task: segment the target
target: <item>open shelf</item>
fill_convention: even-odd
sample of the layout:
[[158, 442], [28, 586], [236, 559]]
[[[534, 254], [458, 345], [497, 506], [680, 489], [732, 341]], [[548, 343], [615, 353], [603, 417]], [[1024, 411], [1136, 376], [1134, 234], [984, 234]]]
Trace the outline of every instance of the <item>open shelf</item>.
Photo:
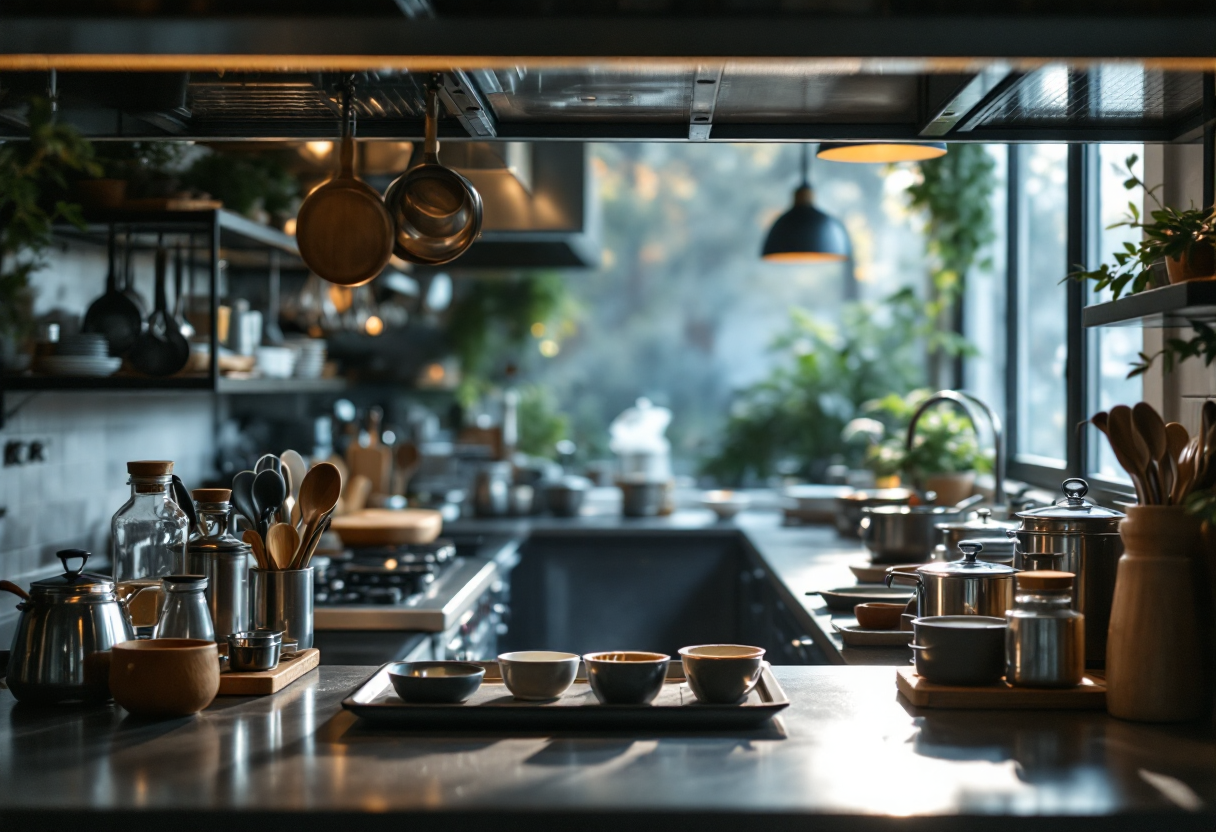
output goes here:
[[213, 387], [208, 376], [194, 376], [159, 378], [152, 378], [135, 376], [86, 377], [66, 376], [6, 376], [0, 379], [0, 389], [11, 391], [58, 391], [153, 390], [179, 391], [184, 390], [209, 390]]
[[254, 222], [242, 216], [223, 209], [207, 209], [180, 211], [92, 211], [86, 214], [86, 226], [82, 229], [70, 224], [56, 224], [55, 233], [70, 238], [87, 240], [100, 245], [106, 244], [109, 229], [112, 225], [120, 230], [135, 230], [144, 234], [218, 231], [220, 247], [234, 249], [275, 249], [294, 256], [299, 256], [295, 238], [277, 229]]
[[235, 395], [270, 394], [334, 393], [346, 390], [350, 386], [345, 378], [317, 378], [313, 379], [293, 378], [230, 378], [221, 376], [218, 381], [216, 392]]
[[1117, 300], [1089, 305], [1083, 309], [1083, 323], [1084, 327], [1115, 326], [1146, 327], [1150, 328], [1177, 327], [1189, 328], [1191, 321], [1216, 322], [1216, 280], [1197, 280], [1162, 287], [1123, 297]]

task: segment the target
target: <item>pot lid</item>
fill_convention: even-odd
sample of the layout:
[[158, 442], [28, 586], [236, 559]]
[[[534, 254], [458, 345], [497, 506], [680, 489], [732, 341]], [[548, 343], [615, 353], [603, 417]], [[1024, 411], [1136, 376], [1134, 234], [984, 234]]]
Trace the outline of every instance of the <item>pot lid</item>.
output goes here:
[[[78, 549], [68, 549], [57, 552], [57, 556], [64, 565], [64, 574], [31, 583], [31, 594], [41, 596], [54, 596], [113, 593], [115, 586], [113, 578], [83, 571], [86, 562], [91, 557], [91, 553]], [[81, 561], [79, 569], [70, 569], [67, 562], [78, 557]]]
[[1079, 478], [1069, 478], [1062, 485], [1063, 498], [1048, 506], [1017, 513], [1017, 517], [1023, 521], [1022, 530], [1062, 530], [1069, 527], [1109, 526], [1111, 531], [1117, 531], [1118, 522], [1126, 516], [1121, 512], [1099, 506], [1083, 499], [1088, 492], [1088, 482]]
[[949, 531], [976, 531], [976, 537], [996, 537], [1003, 536], [1006, 529], [1017, 528], [1017, 523], [992, 519], [992, 511], [988, 508], [980, 508], [975, 511], [976, 516], [963, 520], [948, 521], [935, 524], [937, 529]]
[[964, 556], [962, 561], [935, 562], [918, 568], [917, 572], [945, 577], [970, 578], [1002, 577], [1012, 575], [1020, 570], [1003, 563], [980, 560], [976, 558], [985, 547], [985, 542], [978, 540], [963, 540], [957, 546]]

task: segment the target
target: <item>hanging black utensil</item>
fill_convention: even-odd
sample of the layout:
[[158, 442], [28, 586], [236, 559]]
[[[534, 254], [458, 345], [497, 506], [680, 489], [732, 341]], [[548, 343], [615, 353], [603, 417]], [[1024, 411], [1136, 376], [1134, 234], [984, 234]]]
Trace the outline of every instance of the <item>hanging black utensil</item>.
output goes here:
[[82, 327], [83, 331], [102, 334], [108, 343], [110, 356], [122, 356], [132, 348], [142, 329], [142, 316], [140, 311], [127, 295], [118, 288], [115, 235], [112, 229], [109, 237], [108, 254], [109, 263], [105, 293], [91, 304], [85, 315]]
[[183, 293], [183, 281], [184, 273], [182, 248], [179, 246], [175, 248], [174, 268], [175, 294], [173, 317], [178, 329], [187, 340], [195, 334], [195, 329], [185, 316], [186, 297]]
[[124, 241], [123, 254], [122, 291], [129, 298], [139, 311], [142, 320], [148, 313], [147, 305], [144, 299], [135, 288], [134, 275], [134, 255], [131, 245], [131, 239], [129, 233]]
[[167, 251], [160, 246], [156, 253], [156, 307], [148, 321], [148, 326], [136, 342], [131, 352], [130, 360], [136, 370], [151, 376], [169, 376], [181, 370], [187, 363], [189, 356], [189, 345], [168, 310], [166, 294], [166, 279]]

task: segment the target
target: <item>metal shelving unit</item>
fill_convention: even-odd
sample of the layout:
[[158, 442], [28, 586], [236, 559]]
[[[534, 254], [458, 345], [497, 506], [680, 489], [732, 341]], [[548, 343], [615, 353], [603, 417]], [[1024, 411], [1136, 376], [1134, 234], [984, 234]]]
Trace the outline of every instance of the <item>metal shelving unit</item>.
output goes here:
[[1189, 327], [1192, 321], [1216, 322], [1216, 281], [1200, 280], [1166, 286], [1123, 297], [1118, 300], [1089, 305], [1083, 309], [1082, 319], [1084, 327], [1115, 326], [1156, 328], [1169, 327]]

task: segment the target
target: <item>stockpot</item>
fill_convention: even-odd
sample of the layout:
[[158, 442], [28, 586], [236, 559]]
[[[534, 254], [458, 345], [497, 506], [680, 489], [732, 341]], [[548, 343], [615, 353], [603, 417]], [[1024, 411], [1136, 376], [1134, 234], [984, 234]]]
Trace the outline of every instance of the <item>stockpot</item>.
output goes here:
[[983, 560], [1008, 563], [1013, 563], [1013, 541], [1006, 536], [1009, 530], [1017, 528], [1017, 523], [993, 519], [991, 508], [980, 508], [973, 512], [976, 516], [936, 523], [937, 545], [934, 551], [934, 560], [958, 560], [959, 543], [965, 540], [979, 540], [984, 544]]
[[929, 563], [917, 568], [915, 573], [898, 571], [888, 573], [884, 581], [889, 588], [892, 583], [907, 583], [917, 586], [918, 617], [952, 615], [977, 615], [1004, 618], [1005, 612], [1013, 607], [1013, 575], [1020, 570], [1008, 565], [978, 560], [977, 556], [984, 548], [981, 541], [967, 540], [958, 544], [964, 558], [959, 561]]
[[[91, 553], [80, 550], [63, 550], [57, 553], [64, 566], [65, 574], [32, 583], [28, 594], [9, 582], [0, 582], [0, 588], [23, 598], [18, 607], [21, 613], [14, 636], [7, 672], [7, 685], [20, 702], [51, 703], [75, 701], [103, 701], [109, 698], [109, 651], [114, 645], [134, 638], [133, 630], [125, 610], [115, 596], [115, 582], [111, 578], [82, 571]], [[80, 569], [73, 570], [68, 567], [68, 560], [81, 558]], [[143, 588], [140, 592], [159, 589], [153, 586]], [[134, 593], [128, 603], [140, 594]]]
[[1118, 527], [1125, 515], [1119, 511], [1098, 506], [1083, 499], [1088, 491], [1088, 483], [1079, 477], [1064, 480], [1062, 487], [1064, 498], [1049, 506], [1018, 513], [1019, 527], [1006, 533], [1015, 542], [1014, 565], [1019, 568], [1052, 569], [1074, 574], [1073, 608], [1085, 615], [1086, 663], [1088, 667], [1104, 667], [1106, 643], [1118, 562], [1124, 550]]
[[867, 507], [862, 510], [861, 526], [863, 542], [870, 551], [873, 563], [908, 563], [928, 560], [933, 551], [937, 535], [936, 525], [941, 522], [958, 518], [968, 506], [981, 498], [977, 495], [956, 506], [912, 506], [904, 505]]

